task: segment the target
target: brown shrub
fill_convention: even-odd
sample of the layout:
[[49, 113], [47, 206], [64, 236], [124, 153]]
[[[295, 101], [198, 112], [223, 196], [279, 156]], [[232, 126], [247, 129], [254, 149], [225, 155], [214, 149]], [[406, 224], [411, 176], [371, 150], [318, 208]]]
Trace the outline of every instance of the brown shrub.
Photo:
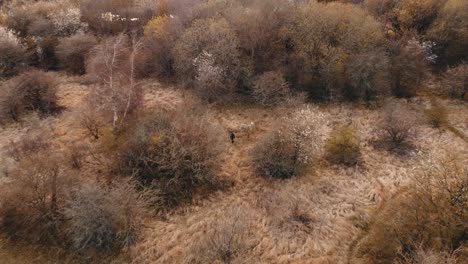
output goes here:
[[299, 88], [309, 91], [312, 96], [323, 98], [335, 97], [337, 91], [342, 91], [343, 82], [337, 81], [345, 77], [343, 67], [351, 54], [363, 53], [377, 47], [383, 43], [383, 35], [378, 22], [372, 17], [357, 6], [335, 2], [327, 4], [312, 1], [301, 6], [298, 10], [293, 12], [292, 23], [287, 23], [286, 35], [293, 51], [291, 58], [290, 75], [295, 81], [290, 83]]
[[84, 144], [74, 144], [70, 146], [66, 155], [70, 167], [77, 170], [81, 169], [88, 150], [88, 146]]
[[57, 84], [56, 80], [50, 75], [44, 72], [36, 70], [31, 70], [20, 75], [8, 81], [3, 89], [5, 89], [5, 95], [0, 103], [0, 116], [2, 116], [6, 119], [10, 119], [17, 121], [27, 112], [34, 111], [44, 115], [50, 114], [57, 110], [58, 107], [56, 94]]
[[0, 39], [0, 78], [6, 77], [10, 77], [16, 75], [25, 65], [27, 58], [24, 49], [20, 46], [10, 42]]
[[426, 110], [426, 115], [428, 123], [435, 128], [439, 128], [447, 124], [448, 122], [448, 111], [446, 107], [441, 103], [436, 101], [434, 101], [430, 109]]
[[396, 17], [398, 21], [400, 27], [407, 30], [414, 29], [420, 32], [424, 32], [432, 23], [437, 16], [438, 12], [440, 8], [444, 3], [444, 1], [438, 0], [405, 0], [397, 4], [398, 8], [396, 12]]
[[7, 156], [18, 162], [22, 160], [27, 157], [33, 153], [44, 151], [51, 147], [50, 135], [45, 133], [29, 133], [27, 137], [22, 137], [20, 141], [12, 142], [6, 147], [6, 152]]
[[285, 101], [291, 95], [288, 83], [285, 80], [281, 72], [266, 72], [255, 79], [253, 86], [253, 96], [256, 101], [264, 105], [275, 105]]
[[380, 121], [379, 126], [380, 131], [381, 129], [382, 138], [395, 146], [400, 146], [404, 144], [409, 142], [414, 135], [415, 131], [414, 130], [415, 126], [417, 125], [415, 116], [411, 114], [410, 109], [401, 104], [397, 103], [390, 103], [385, 104], [383, 111], [383, 115]]
[[383, 52], [377, 50], [351, 56], [346, 66], [346, 71], [347, 79], [349, 84], [342, 93], [347, 99], [359, 99], [368, 101], [377, 97], [389, 95], [390, 93], [389, 57]]
[[462, 64], [455, 67], [449, 68], [443, 75], [443, 81], [442, 81], [444, 92], [445, 90], [446, 94], [454, 98], [456, 98], [468, 100], [468, 64]]
[[56, 70], [58, 65], [58, 59], [56, 55], [56, 48], [59, 43], [59, 39], [54, 36], [46, 36], [46, 37], [35, 40], [36, 50], [38, 61], [34, 65], [45, 70]]
[[185, 201], [190, 201], [192, 195], [197, 189], [218, 187], [220, 181], [216, 178], [220, 164], [220, 160], [224, 145], [222, 136], [224, 132], [216, 124], [212, 117], [202, 112], [191, 109], [184, 109], [179, 112], [171, 115], [158, 114], [147, 118], [142, 124], [122, 138], [125, 143], [118, 147], [116, 164], [120, 172], [129, 175], [133, 175], [145, 185], [155, 187], [159, 193], [159, 204], [163, 206], [173, 206]]
[[360, 145], [359, 138], [356, 131], [352, 126], [348, 125], [349, 126], [340, 126], [335, 128], [331, 133], [326, 143], [326, 154], [328, 159], [333, 162], [343, 164], [348, 166], [355, 165], [359, 162], [360, 154]]
[[466, 243], [466, 234], [468, 227], [466, 220], [468, 216], [467, 204], [468, 200], [466, 189], [468, 185], [468, 171], [461, 160], [449, 160], [439, 164], [430, 163], [423, 166], [418, 172], [415, 179], [415, 184], [410, 186], [402, 193], [388, 202], [382, 209], [375, 214], [373, 223], [371, 223], [368, 235], [361, 242], [358, 247], [358, 254], [367, 258], [373, 263], [392, 263], [406, 260], [412, 260], [408, 263], [422, 263], [420, 262], [412, 262], [421, 258], [420, 251], [451, 252]]
[[85, 60], [89, 52], [97, 43], [97, 41], [95, 37], [91, 35], [82, 34], [78, 34], [73, 36], [59, 40], [59, 43], [56, 49], [56, 54], [62, 68], [68, 72], [73, 74], [77, 74], [81, 75], [85, 73]]
[[[21, 154], [21, 158], [9, 174], [9, 180], [1, 187], [6, 189], [0, 193], [2, 202], [0, 204], [0, 230], [13, 239], [27, 240], [36, 243], [55, 243], [59, 244], [62, 240], [61, 227], [63, 223], [63, 219], [61, 211], [65, 195], [72, 183], [71, 179], [61, 166], [62, 160], [59, 153], [54, 150], [49, 142], [42, 142], [43, 148], [34, 147], [20, 150]], [[26, 135], [17, 145], [26, 146], [32, 144], [27, 142], [30, 135]]]
[[276, 178], [287, 178], [301, 175], [306, 167], [313, 162], [319, 154], [322, 144], [321, 135], [326, 126], [325, 116], [321, 114], [319, 109], [309, 107], [305, 107], [297, 110], [280, 121], [277, 127], [269, 132], [256, 143], [252, 151], [251, 156], [253, 165], [258, 175]]
[[435, 20], [431, 25], [427, 32], [427, 37], [431, 40], [437, 43], [436, 49], [439, 57], [439, 62], [454, 65], [468, 61], [468, 55], [466, 51], [468, 47], [468, 30], [466, 26], [468, 22], [468, 6], [464, 0], [449, 0], [444, 2], [444, 5], [439, 11]]
[[145, 40], [145, 46], [149, 54], [149, 55], [145, 60], [145, 70], [146, 74], [158, 77], [172, 77], [174, 74], [174, 57], [172, 49], [175, 42], [182, 30], [182, 24], [178, 18], [171, 18], [167, 16], [158, 16], [147, 23], [144, 28]]
[[142, 222], [145, 212], [146, 203], [141, 194], [136, 191], [134, 183], [130, 181], [121, 181], [112, 183], [109, 187], [97, 184], [84, 184], [70, 194], [64, 209], [64, 215], [68, 222], [66, 230], [74, 248], [84, 251], [93, 250], [102, 251], [106, 251], [129, 247], [136, 242], [140, 234]]
[[26, 58], [26, 54], [24, 46], [22, 44], [20, 39], [14, 31], [1, 25], [0, 26], [0, 78], [9, 77], [15, 75], [25, 66]]
[[79, 121], [80, 125], [84, 128], [89, 136], [96, 140], [99, 139], [102, 133], [102, 129], [105, 125], [105, 123], [102, 119], [101, 116], [92, 109], [93, 108], [92, 104], [86, 104], [83, 110], [79, 112], [79, 116], [77, 118]]
[[429, 73], [429, 62], [426, 51], [422, 44], [413, 38], [408, 40], [408, 38], [402, 38], [401, 40], [390, 42], [389, 46], [390, 54], [390, 68], [392, 91], [395, 96], [402, 97], [410, 97], [415, 96], [421, 85]]
[[259, 141], [255, 146], [252, 155], [252, 161], [257, 174], [268, 177], [283, 179], [299, 175], [304, 168], [299, 156], [298, 153], [300, 151], [299, 146], [295, 145], [291, 135], [286, 134], [284, 131], [275, 130], [270, 132]]

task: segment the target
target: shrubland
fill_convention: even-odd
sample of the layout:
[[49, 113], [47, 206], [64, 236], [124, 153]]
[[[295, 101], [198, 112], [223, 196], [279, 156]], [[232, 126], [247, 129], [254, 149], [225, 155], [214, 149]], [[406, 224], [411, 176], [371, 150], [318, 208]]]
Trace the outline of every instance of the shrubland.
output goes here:
[[[5, 178], [0, 178], [0, 235], [12, 241], [24, 241], [86, 255], [102, 256], [130, 252], [146, 234], [143, 229], [149, 221], [151, 231], [172, 230], [164, 224], [182, 227], [206, 205], [254, 199], [253, 211], [262, 201], [272, 198], [256, 189], [294, 183], [315, 184], [316, 178], [353, 171], [353, 177], [331, 177], [335, 182], [313, 190], [315, 204], [323, 205], [335, 197], [346, 200], [342, 182], [352, 181], [353, 188], [365, 183], [365, 193], [337, 210], [310, 212], [294, 201], [283, 208], [282, 229], [300, 228], [306, 242], [315, 234], [341, 240], [331, 249], [324, 242], [319, 245], [299, 245], [308, 255], [285, 247], [268, 245], [271, 231], [260, 230], [266, 237], [260, 242], [253, 239], [251, 212], [237, 207], [211, 222], [190, 226], [198, 241], [184, 242], [184, 261], [192, 263], [223, 262], [257, 262], [254, 255], [268, 248], [280, 251], [285, 260], [288, 256], [347, 255], [333, 249], [348, 246], [348, 241], [362, 231], [362, 240], [356, 241], [355, 256], [373, 263], [452, 263], [466, 248], [466, 166], [452, 161], [425, 166], [409, 172], [408, 166], [421, 159], [421, 155], [451, 140], [452, 132], [465, 142], [463, 116], [456, 116], [467, 100], [467, 68], [466, 64], [468, 3], [461, 0], [284, 1], [280, 0], [116, 0], [93, 1], [89, 0], [0, 0], [0, 160]], [[333, 214], [332, 224], [348, 230], [346, 239], [339, 238], [328, 225], [315, 230], [310, 228], [321, 212]], [[391, 150], [400, 150], [410, 146], [418, 150], [405, 156], [373, 151], [367, 143], [376, 138]], [[374, 170], [380, 162], [389, 161], [398, 175]], [[170, 243], [186, 237], [177, 229], [174, 237], [157, 243]], [[262, 212], [262, 223], [269, 223], [270, 212]], [[229, 146], [229, 131], [236, 132], [236, 140]], [[392, 174], [394, 182], [388, 183], [381, 174]], [[366, 215], [368, 208], [378, 208], [371, 218]], [[207, 232], [197, 229], [210, 224], [214, 227]], [[29, 119], [45, 125], [35, 129]], [[156, 262], [169, 263], [169, 259], [157, 258]], [[352, 226], [342, 225], [352, 221], [362, 221]], [[167, 251], [183, 255], [174, 247]], [[247, 193], [254, 185], [256, 194]], [[167, 90], [159, 89], [158, 80]], [[434, 95], [444, 95], [444, 102]], [[428, 126], [447, 129], [431, 130]]]

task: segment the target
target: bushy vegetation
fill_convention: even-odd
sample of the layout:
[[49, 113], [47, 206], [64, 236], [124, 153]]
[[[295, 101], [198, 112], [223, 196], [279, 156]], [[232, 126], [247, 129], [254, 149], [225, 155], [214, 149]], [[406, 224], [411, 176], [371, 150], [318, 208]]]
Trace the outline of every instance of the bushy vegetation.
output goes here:
[[46, 245], [60, 246], [65, 248], [69, 246], [73, 248], [84, 252], [93, 251], [109, 251], [131, 246], [138, 238], [141, 228], [142, 218], [146, 213], [146, 200], [145, 191], [137, 191], [136, 185], [133, 181], [125, 179], [116, 181], [106, 185], [98, 183], [82, 182], [77, 173], [70, 169], [76, 169], [76, 164], [67, 162], [68, 156], [60, 151], [60, 146], [53, 141], [53, 131], [45, 128], [33, 130], [16, 141], [9, 144], [7, 151], [7, 156], [15, 161], [15, 165], [8, 173], [10, 180], [2, 186], [0, 209], [0, 230], [10, 238], [17, 240], [25, 240]]
[[60, 156], [50, 154], [55, 149], [50, 139], [51, 135], [48, 130], [39, 130], [26, 135], [17, 142], [13, 142], [9, 151], [10, 155], [18, 164], [10, 173], [12, 180], [2, 187], [2, 201], [0, 205], [0, 229], [10, 237], [14, 239], [22, 239], [39, 243], [57, 243], [61, 238], [60, 228], [62, 223], [61, 209], [64, 202], [67, 189], [70, 184], [69, 176], [62, 169]]
[[305, 108], [294, 113], [280, 124], [275, 129], [270, 131], [256, 143], [252, 152], [252, 162], [257, 174], [260, 176], [283, 179], [301, 175], [304, 171], [314, 160], [320, 151], [322, 143], [319, 137], [320, 131], [326, 123], [324, 116], [314, 112], [314, 109], [309, 108]]
[[66, 38], [60, 39], [59, 43], [56, 49], [56, 54], [58, 59], [60, 63], [61, 68], [72, 74], [77, 74], [81, 75], [85, 73], [85, 62], [88, 54], [93, 47], [97, 45], [97, 41], [95, 37], [91, 35], [79, 34]]
[[211, 99], [215, 99], [232, 94], [235, 90], [240, 73], [240, 53], [238, 49], [239, 41], [232, 27], [227, 20], [223, 18], [219, 19], [209, 18], [211, 19], [196, 20], [191, 27], [187, 29], [176, 43], [174, 50], [175, 60], [175, 68], [178, 75], [187, 82], [193, 82], [200, 95]]
[[275, 105], [285, 101], [291, 96], [291, 94], [288, 83], [284, 79], [281, 72], [267, 72], [259, 76], [258, 76], [254, 82], [253, 87], [253, 96], [256, 101], [264, 105]]
[[25, 65], [27, 57], [25, 49], [19, 39], [13, 31], [0, 25], [0, 78], [13, 76], [17, 74]]
[[96, 184], [84, 184], [77, 189], [71, 192], [70, 197], [66, 202], [63, 213], [66, 218], [68, 223], [66, 231], [69, 235], [73, 247], [79, 250], [85, 251], [90, 250], [107, 251], [128, 247], [134, 244], [140, 234], [144, 214], [146, 205], [144, 200], [135, 188], [135, 184], [129, 181], [119, 181], [107, 186]]
[[139, 30], [151, 17], [153, 13], [149, 6], [139, 5], [142, 1], [132, 0], [104, 0], [100, 1], [84, 0], [80, 4], [80, 9], [82, 18], [89, 26], [89, 28], [99, 34], [117, 34], [123, 31]]
[[337, 126], [331, 133], [326, 143], [326, 154], [328, 159], [332, 162], [349, 166], [355, 165], [359, 162], [360, 156], [360, 142], [359, 137], [356, 130], [351, 125]]
[[298, 146], [295, 145], [290, 135], [286, 134], [282, 131], [275, 130], [271, 132], [258, 142], [253, 154], [253, 162], [258, 174], [263, 176], [283, 179], [298, 175], [303, 168], [303, 165], [299, 158], [298, 152], [301, 151]]
[[462, 64], [457, 66], [449, 68], [443, 75], [444, 78], [442, 82], [443, 87], [442, 88], [446, 95], [456, 98], [461, 99], [468, 100], [468, 65]]
[[173, 77], [175, 73], [174, 64], [174, 57], [173, 46], [178, 36], [182, 32], [183, 27], [179, 18], [172, 18], [166, 15], [162, 15], [151, 20], [145, 25], [144, 30], [145, 44], [147, 57], [145, 61], [145, 71], [148, 75], [157, 77], [168, 78]]
[[[80, 6], [74, 1], [45, 1], [29, 2], [13, 1], [4, 7], [6, 18], [4, 24], [19, 35], [24, 46], [28, 51], [29, 63], [47, 69], [64, 69], [70, 72], [82, 74], [81, 59], [94, 42], [91, 35], [108, 36], [126, 33], [144, 38], [144, 43], [137, 61], [145, 75], [174, 80], [195, 89], [200, 96], [212, 101], [231, 98], [236, 95], [251, 95], [263, 103], [265, 95], [259, 100], [259, 77], [274, 72], [281, 72], [292, 91], [305, 91], [315, 99], [334, 99], [368, 100], [391, 94], [404, 97], [413, 96], [423, 83], [431, 64], [438, 66], [459, 64], [465, 61], [462, 53], [467, 44], [466, 33], [463, 27], [468, 11], [465, 3], [459, 0], [441, 1], [430, 0], [420, 1], [365, 1], [364, 6], [371, 14], [359, 6], [339, 1], [327, 3], [308, 1], [303, 2], [250, 0], [246, 1], [232, 1], [229, 6], [220, 1], [192, 1], [178, 0], [157, 2], [139, 0], [131, 1], [81, 1]], [[8, 46], [9, 56], [18, 59], [21, 53]], [[382, 31], [382, 22], [386, 26], [387, 32]], [[284, 87], [279, 84], [274, 87]]]
[[465, 25], [468, 23], [468, 5], [466, 2], [459, 0], [449, 0], [444, 3], [435, 20], [430, 26], [427, 34], [429, 38], [437, 43], [437, 52], [443, 62], [450, 64], [466, 63], [468, 58], [466, 52], [468, 45], [468, 31]]
[[410, 109], [399, 103], [393, 102], [389, 102], [384, 106], [382, 119], [381, 119], [379, 124], [382, 138], [396, 147], [411, 143], [411, 139], [415, 136], [415, 127], [417, 124], [417, 120], [415, 116]]
[[6, 82], [2, 88], [2, 97], [0, 103], [0, 115], [4, 120], [9, 119], [17, 121], [27, 112], [34, 111], [44, 115], [50, 114], [57, 110], [58, 105], [56, 92], [57, 86], [57, 82], [53, 76], [41, 71], [35, 70], [31, 70], [20, 75]]
[[121, 137], [123, 142], [117, 142], [117, 150], [116, 169], [128, 175], [132, 175], [146, 186], [152, 186], [158, 190], [158, 204], [165, 206], [173, 206], [185, 201], [190, 201], [193, 194], [201, 188], [211, 189], [221, 187], [221, 182], [217, 176], [220, 166], [220, 161], [224, 144], [222, 137], [223, 133], [210, 115], [187, 107], [176, 114], [156, 114], [146, 117], [142, 124]]

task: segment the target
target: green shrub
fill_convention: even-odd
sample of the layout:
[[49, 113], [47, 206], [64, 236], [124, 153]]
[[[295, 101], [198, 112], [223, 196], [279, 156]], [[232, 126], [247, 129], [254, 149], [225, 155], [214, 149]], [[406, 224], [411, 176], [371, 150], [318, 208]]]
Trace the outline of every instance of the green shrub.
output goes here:
[[326, 143], [326, 154], [328, 159], [333, 162], [342, 164], [350, 166], [358, 163], [360, 156], [360, 143], [358, 138], [357, 133], [353, 127], [348, 125], [349, 126], [340, 126], [334, 129], [331, 134]]

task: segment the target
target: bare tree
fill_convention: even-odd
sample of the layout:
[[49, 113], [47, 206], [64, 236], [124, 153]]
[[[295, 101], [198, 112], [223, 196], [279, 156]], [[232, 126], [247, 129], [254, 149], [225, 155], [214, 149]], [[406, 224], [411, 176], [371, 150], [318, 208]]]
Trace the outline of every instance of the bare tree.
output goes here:
[[130, 42], [123, 34], [119, 36], [105, 40], [102, 44], [96, 47], [92, 52], [91, 58], [88, 62], [88, 71], [99, 80], [98, 84], [88, 98], [89, 103], [106, 117], [110, 115], [112, 122], [112, 128], [114, 132], [123, 126], [128, 115], [138, 110], [142, 104], [142, 91], [141, 87], [136, 79], [137, 73], [136, 64], [136, 57], [142, 46], [142, 42], [133, 37]]
[[382, 136], [387, 140], [393, 144], [394, 146], [398, 146], [408, 142], [414, 134], [414, 127], [417, 125], [415, 116], [411, 114], [410, 109], [400, 104], [396, 103], [387, 103], [384, 109], [384, 113], [379, 125], [382, 132]]

